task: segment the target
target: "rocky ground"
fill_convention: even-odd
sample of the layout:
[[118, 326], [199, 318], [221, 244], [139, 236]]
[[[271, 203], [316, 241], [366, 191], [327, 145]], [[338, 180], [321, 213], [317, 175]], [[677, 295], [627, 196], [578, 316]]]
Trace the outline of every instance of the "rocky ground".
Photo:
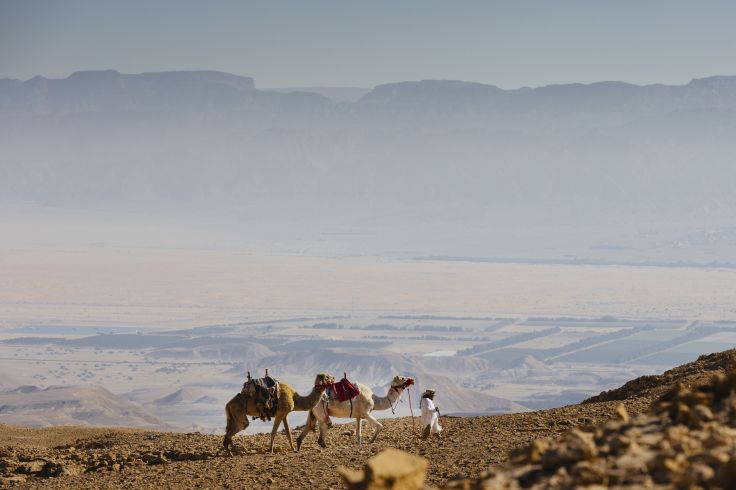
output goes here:
[[[511, 488], [535, 485], [539, 488], [566, 488], [578, 483], [684, 486], [727, 478], [715, 467], [734, 451], [733, 410], [728, 413], [731, 379], [723, 374], [736, 367], [736, 351], [727, 351], [672, 370], [657, 378], [645, 377], [600, 396], [604, 400], [537, 412], [473, 418], [443, 418], [446, 431], [442, 440], [421, 441], [413, 435], [411, 418], [388, 420], [378, 442], [357, 447], [352, 438], [352, 425], [337, 425], [329, 430], [327, 450], [317, 447], [315, 435], [310, 435], [299, 453], [290, 452], [284, 435], [277, 436], [277, 454], [267, 454], [268, 435], [245, 435], [235, 439], [241, 450], [232, 457], [221, 452], [221, 438], [215, 436], [118, 429], [94, 429], [70, 427], [35, 429], [0, 426], [0, 486], [19, 486], [25, 488], [162, 488], [340, 488], [344, 486], [337, 467], [359, 468], [384, 448], [395, 448], [426, 458], [428, 465], [426, 484], [459, 488]], [[719, 388], [704, 391], [697, 386], [712, 386], [713, 374], [722, 374]], [[669, 399], [656, 402], [653, 416], [639, 416], [663, 395]], [[613, 473], [633, 475], [631, 481], [615, 477]], [[670, 416], [686, 425], [672, 425]], [[657, 470], [668, 477], [651, 477]]]
[[719, 372], [712, 374], [709, 380], [695, 387], [679, 383], [665, 392], [653, 405], [649, 413], [631, 418], [622, 403], [617, 409], [615, 419], [601, 424], [589, 425], [571, 430], [557, 440], [539, 439], [521, 449], [513, 451], [509, 462], [489, 469], [479, 477], [454, 481], [447, 486], [453, 490], [494, 489], [512, 490], [526, 488], [564, 489], [597, 486], [601, 488], [647, 488], [736, 489], [736, 370], [726, 374]]

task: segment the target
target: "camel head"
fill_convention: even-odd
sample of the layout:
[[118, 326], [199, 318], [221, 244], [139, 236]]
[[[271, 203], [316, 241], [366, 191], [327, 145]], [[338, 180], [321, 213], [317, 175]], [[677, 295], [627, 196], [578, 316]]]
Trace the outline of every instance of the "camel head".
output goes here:
[[315, 377], [314, 387], [321, 391], [325, 390], [330, 386], [335, 383], [336, 379], [335, 377], [329, 374], [324, 373], [320, 373]]
[[394, 390], [404, 389], [414, 384], [414, 379], [410, 377], [400, 376], [402, 375], [398, 375], [393, 378], [391, 384], [391, 388], [396, 389]]

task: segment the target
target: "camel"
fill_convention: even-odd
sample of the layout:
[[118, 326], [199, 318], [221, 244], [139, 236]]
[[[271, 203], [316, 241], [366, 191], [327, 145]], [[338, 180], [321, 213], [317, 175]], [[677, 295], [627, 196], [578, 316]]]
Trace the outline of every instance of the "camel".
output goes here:
[[356, 418], [356, 432], [358, 444], [362, 444], [362, 420], [366, 419], [374, 428], [374, 433], [369, 442], [373, 443], [384, 426], [370, 413], [375, 410], [386, 410], [395, 406], [398, 402], [404, 390], [414, 382], [413, 378], [397, 375], [393, 379], [386, 396], [380, 397], [373, 394], [372, 390], [363, 384], [356, 383], [361, 393], [352, 399], [352, 409], [350, 401], [341, 402], [332, 396], [326, 408], [323, 402], [312, 408], [308, 415], [307, 423], [297, 438], [297, 451], [301, 446], [303, 441], [309, 431], [315, 429], [315, 422], [319, 423], [320, 434], [318, 442], [320, 446], [326, 447], [325, 436], [327, 428], [327, 411], [330, 416], [340, 418]]
[[[335, 378], [328, 374], [321, 373], [316, 376], [313, 389], [308, 396], [300, 396], [289, 384], [279, 381], [279, 392], [276, 410], [271, 434], [269, 452], [274, 453], [274, 439], [280, 424], [283, 422], [284, 427], [291, 450], [295, 451], [287, 416], [291, 411], [310, 411], [316, 406], [325, 390], [335, 382]], [[232, 454], [231, 449], [235, 447], [231, 437], [249, 426], [248, 416], [257, 417], [261, 415], [253, 399], [248, 397], [242, 393], [239, 393], [226, 404], [225, 410], [227, 422], [223, 444], [226, 451]]]

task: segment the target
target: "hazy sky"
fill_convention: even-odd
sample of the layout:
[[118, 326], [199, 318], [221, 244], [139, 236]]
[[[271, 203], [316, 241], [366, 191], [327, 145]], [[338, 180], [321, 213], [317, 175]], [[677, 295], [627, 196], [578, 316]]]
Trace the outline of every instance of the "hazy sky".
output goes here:
[[0, 0], [0, 76], [25, 79], [40, 74], [49, 77], [64, 77], [77, 70], [110, 68], [130, 73], [182, 69], [215, 69], [254, 77], [259, 87], [326, 85], [372, 86], [383, 82], [432, 78], [473, 80], [509, 88], [575, 81], [623, 80], [638, 83], [684, 83], [694, 77], [736, 73], [736, 27], [736, 2], [732, 0], [618, 0], [605, 2], [592, 0], [497, 1], [373, 0], [360, 2], [344, 0], [252, 1], [123, 0], [119, 1]]

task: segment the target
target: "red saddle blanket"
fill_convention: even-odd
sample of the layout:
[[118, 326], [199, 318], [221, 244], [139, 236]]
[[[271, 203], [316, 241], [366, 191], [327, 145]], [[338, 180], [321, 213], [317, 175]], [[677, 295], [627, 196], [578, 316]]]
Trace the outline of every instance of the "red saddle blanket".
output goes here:
[[343, 377], [343, 379], [335, 383], [331, 386], [331, 390], [334, 394], [337, 399], [342, 402], [350, 400], [360, 394], [360, 389], [356, 385], [352, 383], [347, 379]]

